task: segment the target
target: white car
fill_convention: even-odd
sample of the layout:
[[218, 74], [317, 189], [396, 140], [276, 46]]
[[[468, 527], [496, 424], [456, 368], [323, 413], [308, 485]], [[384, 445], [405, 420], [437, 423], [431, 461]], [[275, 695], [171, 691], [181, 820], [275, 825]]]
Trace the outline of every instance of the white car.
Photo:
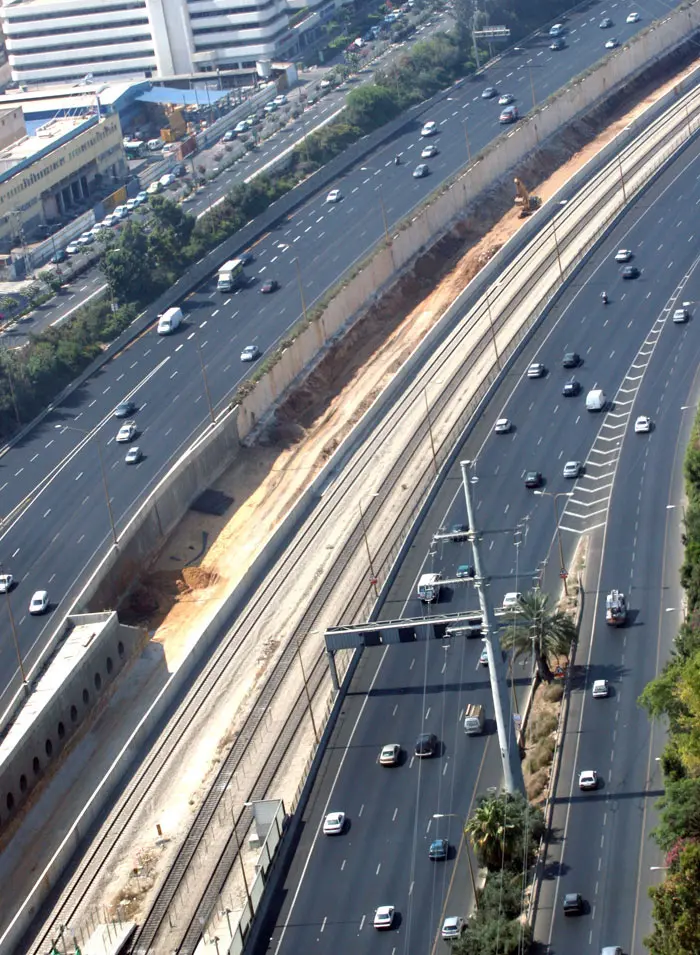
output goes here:
[[117, 443], [129, 443], [136, 436], [137, 430], [137, 424], [133, 421], [128, 421], [123, 425], [121, 426], [117, 434], [116, 439]]
[[107, 230], [102, 223], [99, 223], [91, 229], [91, 233], [96, 240], [103, 238], [103, 233], [107, 231]]
[[238, 134], [246, 132], [249, 127], [245, 120], [240, 120], [234, 128], [234, 132]]
[[34, 593], [29, 604], [29, 613], [33, 615], [43, 614], [49, 608], [49, 600], [48, 593], [43, 590]]
[[435, 121], [427, 121], [423, 126], [420, 133], [421, 137], [429, 137], [435, 135], [437, 132], [437, 125]]
[[256, 360], [261, 356], [261, 352], [257, 345], [247, 345], [243, 350], [239, 359], [244, 362], [251, 362]]
[[515, 98], [513, 94], [509, 93], [504, 93], [499, 97], [498, 101], [498, 105], [505, 106], [510, 104], [514, 102]]
[[279, 94], [279, 95], [275, 97], [274, 101], [277, 106], [282, 106], [287, 104], [287, 96], [283, 94]]
[[342, 195], [339, 189], [332, 189], [328, 194], [326, 198], [326, 203], [337, 203], [342, 199]]
[[595, 790], [598, 786], [598, 778], [596, 770], [589, 770], [587, 771], [582, 771], [579, 776], [579, 788], [582, 790]]
[[12, 588], [13, 582], [13, 578], [12, 574], [0, 574], [0, 593], [9, 593]]
[[77, 241], [84, 246], [93, 244], [95, 240], [95, 237], [90, 230], [82, 234]]
[[387, 744], [382, 747], [379, 757], [379, 761], [380, 765], [389, 766], [393, 766], [397, 764], [400, 753], [400, 744]]
[[639, 22], [641, 18], [639, 12], [631, 12], [626, 18], [626, 24], [633, 24]]
[[448, 940], [460, 937], [464, 928], [464, 918], [457, 916], [453, 916], [444, 918], [441, 934], [442, 938]]
[[128, 199], [126, 203], [126, 207], [130, 212], [135, 210], [139, 204], [136, 198], [132, 197], [133, 198]]
[[567, 461], [563, 469], [563, 477], [576, 479], [581, 476], [582, 468], [582, 462], [578, 461]]
[[599, 679], [594, 681], [592, 689], [592, 696], [595, 698], [607, 698], [609, 694], [609, 685], [607, 680], [603, 679]]
[[167, 173], [161, 177], [159, 181], [161, 186], [164, 188], [166, 188], [170, 186], [176, 181], [176, 177], [171, 173]]
[[421, 158], [431, 158], [437, 155], [439, 151], [435, 144], [430, 144], [422, 149], [421, 154]]
[[112, 215], [114, 219], [119, 220], [125, 219], [129, 216], [130, 212], [126, 205], [118, 205], [114, 210]]
[[509, 592], [504, 595], [502, 607], [503, 605], [503, 609], [510, 610], [520, 610], [523, 599], [522, 593], [518, 592]]
[[148, 195], [153, 195], [158, 193], [161, 191], [162, 187], [160, 182], [157, 180], [149, 184], [146, 191]]
[[103, 229], [108, 229], [114, 226], [119, 222], [119, 218], [112, 213], [107, 215], [100, 224]]
[[681, 307], [674, 310], [672, 317], [672, 321], [677, 324], [684, 323], [688, 320], [690, 316], [687, 307]]
[[125, 459], [125, 463], [130, 465], [133, 464], [137, 464], [141, 461], [143, 456], [141, 450], [138, 446], [135, 446], [130, 448], [126, 455]]
[[148, 195], [146, 191], [140, 191], [135, 198], [136, 203], [140, 206], [148, 201]]
[[65, 250], [67, 255], [71, 256], [76, 254], [81, 251], [81, 246], [77, 242], [73, 242], [68, 244]]
[[633, 255], [632, 251], [627, 249], [619, 249], [615, 256], [615, 261], [619, 263], [627, 263], [632, 259]]
[[499, 434], [506, 434], [510, 432], [512, 427], [511, 422], [508, 418], [499, 418], [496, 422], [494, 428], [494, 433]]
[[488, 666], [489, 661], [488, 658], [488, 651], [487, 647], [484, 647], [481, 652], [479, 662], [482, 666]]
[[323, 826], [323, 833], [326, 835], [335, 835], [342, 834], [345, 824], [345, 812], [333, 812], [326, 815]]
[[635, 422], [634, 429], [635, 433], [649, 433], [651, 430], [651, 418], [647, 416], [638, 416]]
[[616, 38], [612, 38], [605, 42], [605, 49], [611, 50], [616, 48], [619, 46], [619, 42]]
[[373, 923], [374, 928], [379, 930], [384, 929], [390, 929], [393, 924], [395, 911], [395, 907], [391, 905], [385, 905], [377, 908], [375, 912]]
[[540, 378], [544, 376], [546, 370], [544, 364], [540, 362], [534, 362], [529, 365], [527, 372], [527, 377], [533, 379]]

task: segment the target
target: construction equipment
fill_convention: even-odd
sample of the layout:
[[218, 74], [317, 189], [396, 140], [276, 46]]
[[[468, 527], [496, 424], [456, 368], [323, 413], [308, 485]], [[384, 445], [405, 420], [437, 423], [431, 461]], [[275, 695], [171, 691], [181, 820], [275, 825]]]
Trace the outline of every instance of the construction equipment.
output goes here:
[[627, 617], [627, 608], [624, 594], [617, 590], [612, 590], [608, 595], [606, 599], [606, 623], [611, 626], [619, 627], [625, 624]]
[[530, 194], [523, 182], [519, 178], [515, 177], [514, 182], [516, 190], [515, 204], [520, 206], [519, 218], [523, 218], [529, 215], [541, 205], [541, 200], [537, 196]]

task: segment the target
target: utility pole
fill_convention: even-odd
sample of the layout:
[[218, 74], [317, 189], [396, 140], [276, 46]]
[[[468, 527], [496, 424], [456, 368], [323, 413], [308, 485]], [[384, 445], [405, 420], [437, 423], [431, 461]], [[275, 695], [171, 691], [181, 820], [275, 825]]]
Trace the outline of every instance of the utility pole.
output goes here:
[[524, 792], [524, 784], [518, 746], [513, 733], [513, 745], [509, 746], [510, 733], [504, 717], [505, 671], [500, 646], [496, 642], [496, 650], [493, 642], [495, 630], [492, 611], [487, 593], [488, 578], [484, 574], [479, 547], [478, 534], [475, 528], [474, 516], [469, 475], [468, 470], [473, 462], [463, 460], [460, 465], [469, 526], [469, 536], [472, 546], [475, 571], [474, 584], [478, 594], [482, 618], [482, 633], [488, 656], [488, 666], [499, 747], [501, 756], [505, 788], [507, 792]]

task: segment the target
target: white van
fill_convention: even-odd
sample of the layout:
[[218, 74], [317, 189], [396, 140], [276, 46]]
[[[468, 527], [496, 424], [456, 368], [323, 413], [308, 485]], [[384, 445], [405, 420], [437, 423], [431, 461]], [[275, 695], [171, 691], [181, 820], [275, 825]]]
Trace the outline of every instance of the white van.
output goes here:
[[179, 326], [183, 319], [183, 315], [182, 310], [178, 307], [172, 307], [162, 314], [159, 318], [156, 332], [160, 335], [166, 335], [175, 331]]
[[606, 397], [604, 393], [601, 389], [593, 389], [587, 394], [586, 401], [586, 409], [590, 412], [595, 412], [603, 410], [606, 405]]
[[521, 608], [523, 598], [521, 592], [509, 592], [504, 595], [502, 606], [504, 610], [520, 610]]
[[465, 732], [469, 735], [477, 735], [483, 733], [484, 723], [484, 707], [480, 704], [468, 704], [465, 711], [464, 726]]

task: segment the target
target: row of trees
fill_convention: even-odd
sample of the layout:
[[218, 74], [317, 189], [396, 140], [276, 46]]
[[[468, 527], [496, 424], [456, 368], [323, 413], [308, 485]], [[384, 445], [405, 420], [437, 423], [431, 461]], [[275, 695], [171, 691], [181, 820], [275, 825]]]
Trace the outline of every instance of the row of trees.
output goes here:
[[664, 795], [659, 803], [660, 813], [659, 823], [653, 835], [658, 845], [666, 854], [666, 879], [650, 890], [653, 906], [654, 928], [644, 943], [652, 955], [696, 955], [700, 950], [700, 414], [696, 419], [684, 462], [686, 491], [688, 503], [685, 513], [684, 558], [681, 573], [688, 611], [674, 645], [674, 652], [657, 679], [648, 684], [639, 700], [651, 716], [668, 720], [669, 736], [661, 761], [665, 784]]

